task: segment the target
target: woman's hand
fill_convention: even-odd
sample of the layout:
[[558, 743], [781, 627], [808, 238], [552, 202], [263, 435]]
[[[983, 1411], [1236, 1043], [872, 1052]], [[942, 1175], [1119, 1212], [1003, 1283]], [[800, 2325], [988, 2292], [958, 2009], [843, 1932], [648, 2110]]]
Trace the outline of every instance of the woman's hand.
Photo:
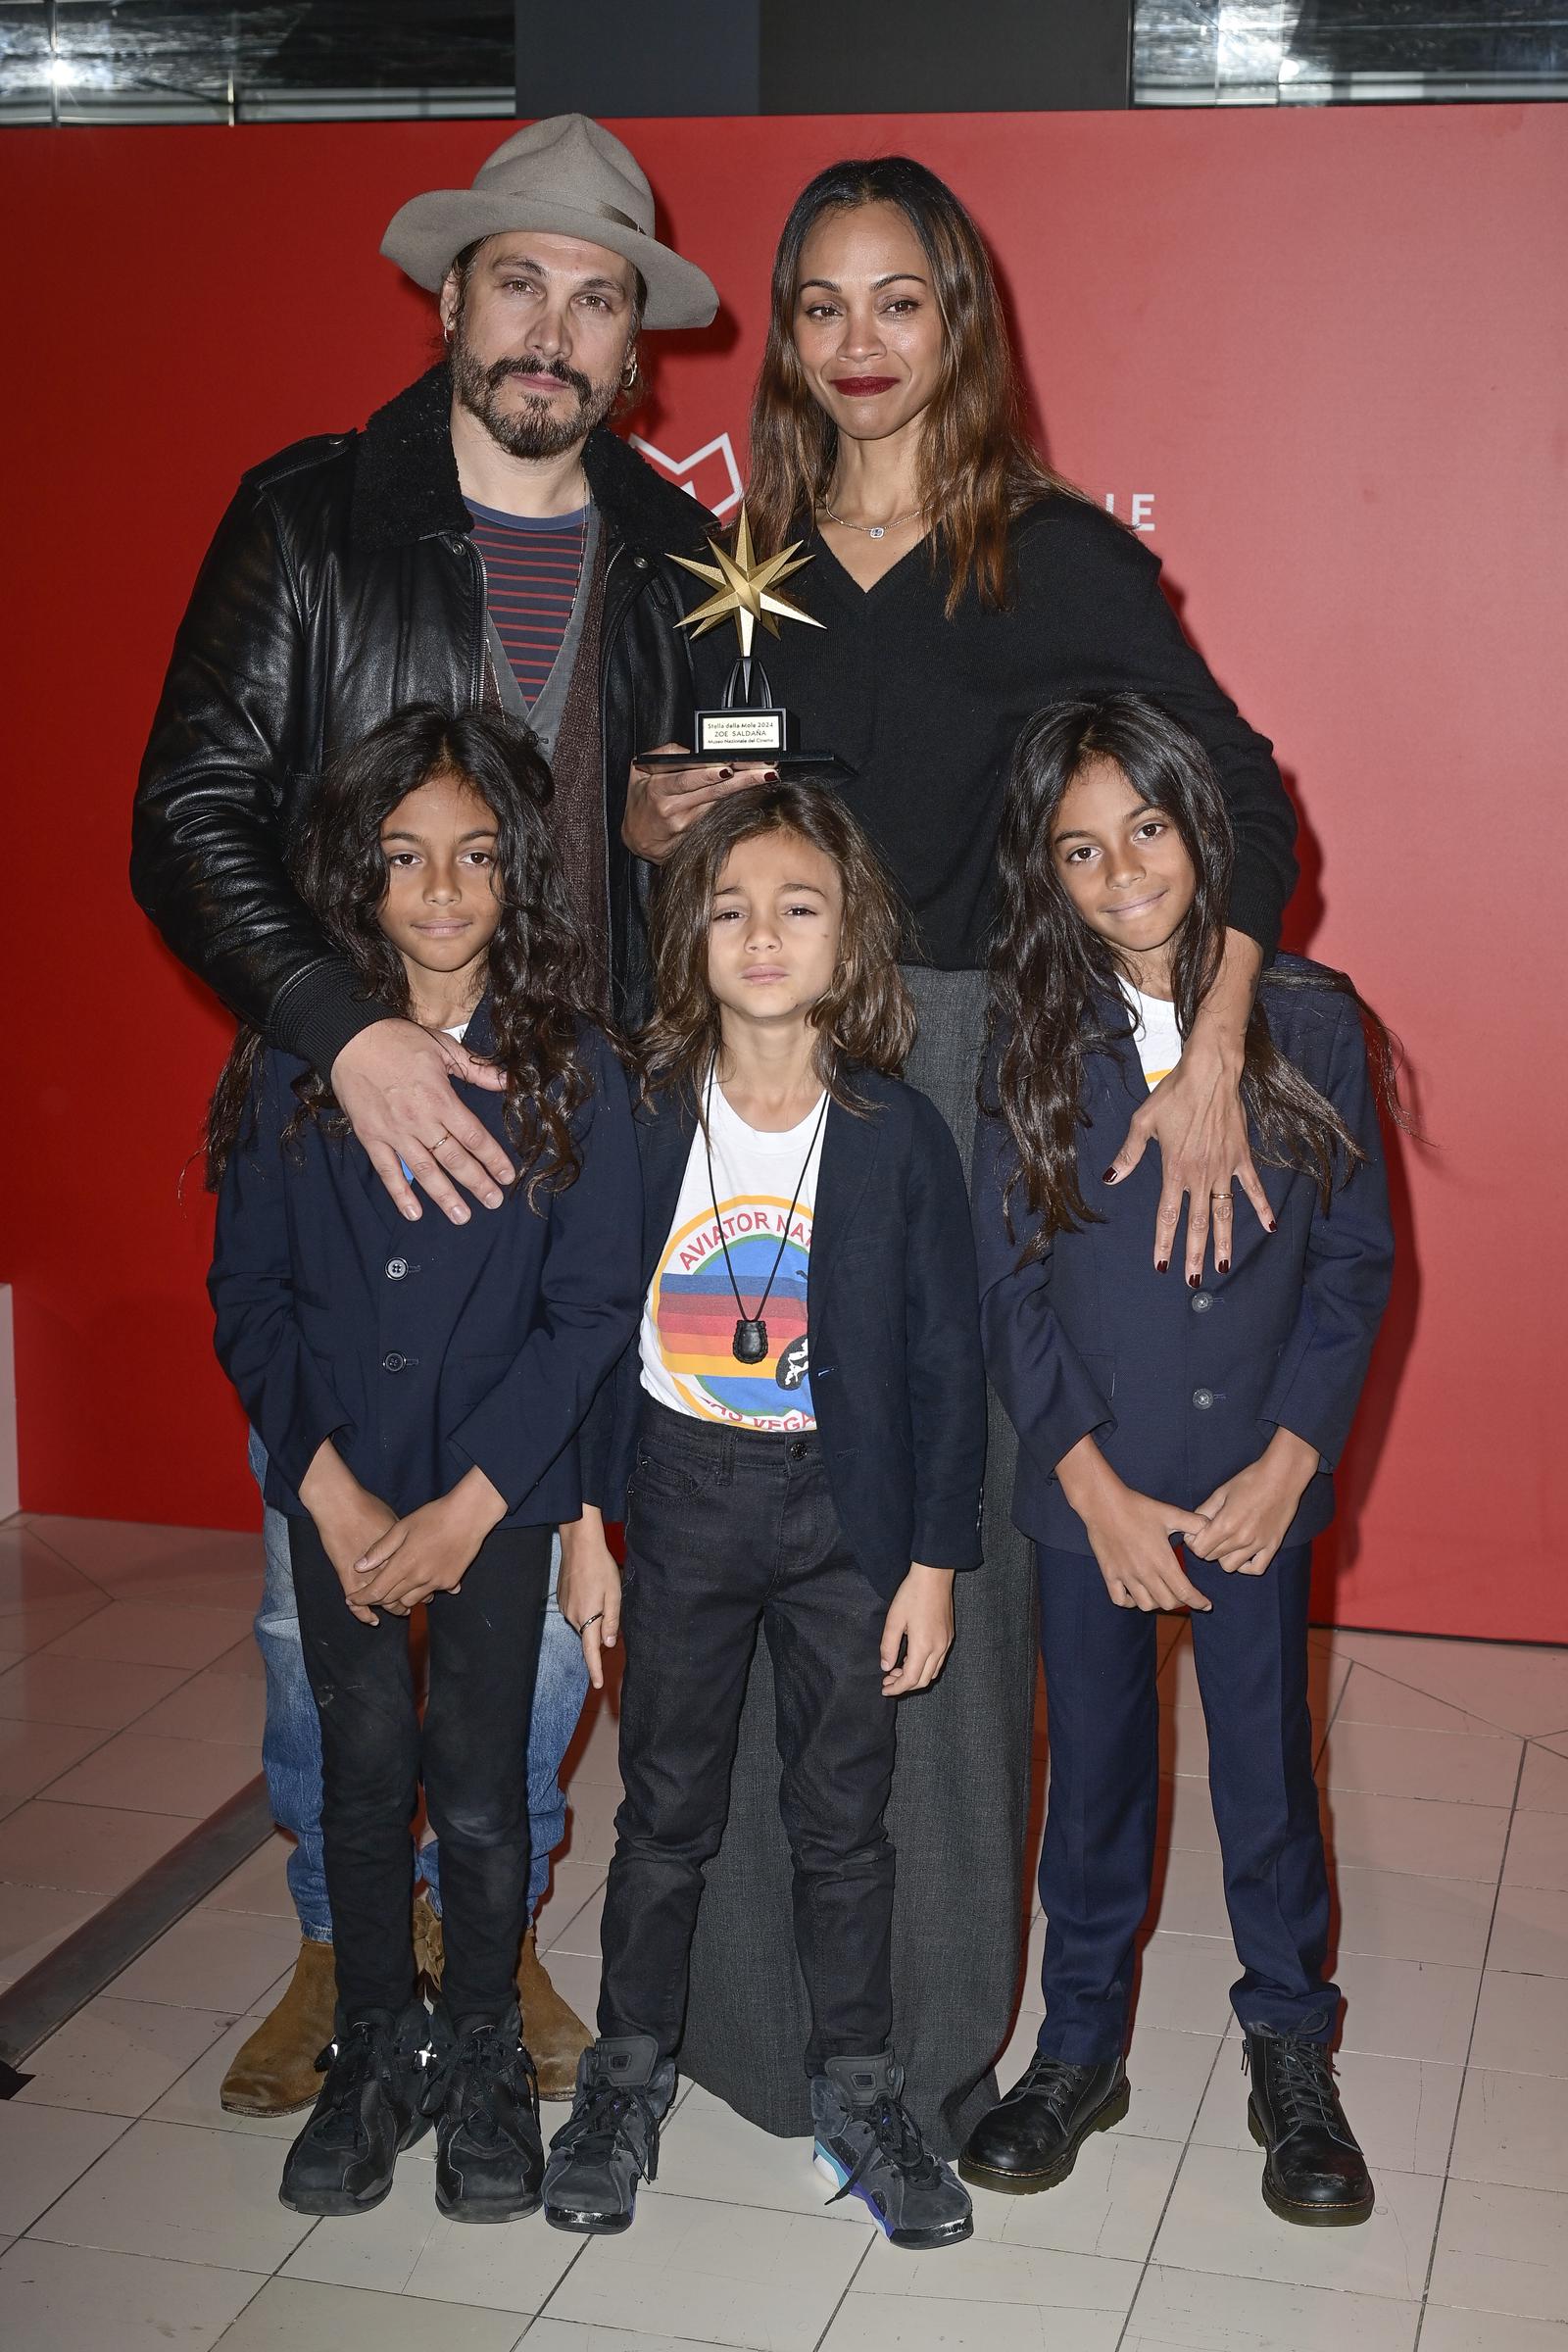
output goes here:
[[558, 1604], [569, 1628], [579, 1636], [591, 1684], [597, 1690], [604, 1687], [604, 1652], [614, 1646], [619, 1631], [621, 1599], [621, 1574], [606, 1540], [602, 1515], [595, 1506], [586, 1505], [578, 1521], [561, 1525], [562, 1563], [558, 1587]]
[[953, 1571], [913, 1563], [895, 1595], [885, 1620], [880, 1649], [884, 1696], [898, 1696], [928, 1688], [938, 1674], [954, 1642]]
[[363, 1488], [328, 1439], [318, 1449], [301, 1483], [300, 1495], [316, 1526], [322, 1544], [343, 1588], [349, 1608], [363, 1623], [378, 1624], [375, 1612], [365, 1604], [361, 1591], [363, 1581], [355, 1572], [355, 1562], [396, 1524], [396, 1515], [388, 1504]]
[[[755, 782], [773, 779], [773, 771], [762, 766], [698, 760], [694, 754], [690, 767], [651, 769], [634, 762], [630, 771], [621, 837], [626, 847], [650, 863], [662, 863], [685, 829], [718, 800]], [[670, 744], [652, 748], [660, 752], [681, 751], [687, 747]]]
[[515, 1172], [504, 1149], [453, 1090], [453, 1077], [496, 1092], [505, 1088], [505, 1074], [493, 1063], [471, 1054], [455, 1039], [434, 1036], [410, 1020], [390, 1018], [373, 1022], [343, 1047], [332, 1063], [330, 1082], [339, 1104], [397, 1208], [412, 1222], [423, 1214], [406, 1168], [453, 1223], [466, 1223], [471, 1212], [457, 1188], [463, 1187], [488, 1208], [499, 1208]]
[[402, 1615], [439, 1592], [459, 1592], [464, 1575], [489, 1533], [505, 1515], [507, 1503], [481, 1469], [474, 1465], [449, 1494], [400, 1518], [379, 1540], [368, 1546], [354, 1563], [362, 1604], [385, 1606]]
[[1260, 1458], [1218, 1487], [1200, 1508], [1207, 1523], [1200, 1537], [1188, 1544], [1195, 1556], [1216, 1562], [1227, 1574], [1263, 1575], [1279, 1548], [1321, 1458], [1315, 1449], [1285, 1428], [1278, 1428]]
[[1127, 1486], [1110, 1468], [1092, 1438], [1084, 1438], [1057, 1464], [1057, 1476], [1066, 1499], [1082, 1520], [1108, 1594], [1114, 1605], [1149, 1611], [1187, 1608], [1204, 1613], [1212, 1605], [1184, 1575], [1170, 1541], [1174, 1535], [1190, 1542], [1203, 1531], [1205, 1522], [1200, 1514], [1167, 1505]]
[[1184, 1195], [1188, 1201], [1185, 1272], [1190, 1288], [1201, 1283], [1211, 1225], [1216, 1271], [1229, 1271], [1233, 1243], [1233, 1190], [1239, 1186], [1270, 1233], [1276, 1222], [1252, 1158], [1240, 1098], [1245, 1034], [1261, 962], [1261, 950], [1247, 936], [1230, 930], [1220, 973], [1200, 1008], [1178, 1063], [1134, 1114], [1124, 1142], [1103, 1175], [1107, 1184], [1123, 1182], [1139, 1163], [1152, 1140], [1158, 1145], [1163, 1172], [1152, 1248], [1157, 1270], [1165, 1271], [1174, 1255]]

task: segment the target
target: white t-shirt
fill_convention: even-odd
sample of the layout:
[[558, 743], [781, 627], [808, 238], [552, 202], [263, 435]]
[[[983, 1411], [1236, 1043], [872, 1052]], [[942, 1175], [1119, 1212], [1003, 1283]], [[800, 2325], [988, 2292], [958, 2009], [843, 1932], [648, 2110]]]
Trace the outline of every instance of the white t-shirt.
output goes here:
[[[815, 1196], [825, 1123], [820, 1101], [798, 1126], [782, 1133], [761, 1133], [742, 1121], [714, 1083], [709, 1098], [712, 1162], [712, 1191], [701, 1126], [694, 1137], [671, 1228], [646, 1297], [640, 1339], [642, 1388], [675, 1412], [722, 1425], [762, 1433], [815, 1428], [808, 1365], [807, 1296]], [[747, 1317], [755, 1317], [783, 1237], [783, 1253], [760, 1314], [766, 1325], [767, 1353], [758, 1364], [742, 1364], [732, 1351], [739, 1314], [714, 1215], [715, 1195], [735, 1281]], [[793, 1217], [784, 1225], [803, 1161], [806, 1166]]]
[[1151, 1090], [1174, 1067], [1181, 1057], [1182, 1044], [1174, 1002], [1147, 996], [1123, 979], [1120, 986], [1133, 1018], [1135, 1039], [1146, 1081]]

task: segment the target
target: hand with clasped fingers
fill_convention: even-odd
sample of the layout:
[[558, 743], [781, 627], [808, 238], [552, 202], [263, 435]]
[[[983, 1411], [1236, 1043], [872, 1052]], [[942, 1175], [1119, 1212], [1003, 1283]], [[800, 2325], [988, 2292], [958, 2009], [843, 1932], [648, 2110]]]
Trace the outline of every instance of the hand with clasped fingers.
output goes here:
[[1216, 1488], [1200, 1507], [1205, 1525], [1200, 1537], [1188, 1543], [1195, 1557], [1217, 1563], [1227, 1574], [1263, 1575], [1281, 1545], [1308, 1483], [1320, 1466], [1320, 1454], [1308, 1444], [1281, 1426], [1257, 1460]]
[[1206, 1523], [1199, 1513], [1169, 1505], [1128, 1487], [1109, 1466], [1092, 1436], [1083, 1438], [1055, 1465], [1064, 1497], [1082, 1520], [1108, 1594], [1115, 1606], [1151, 1611], [1186, 1608], [1205, 1613], [1211, 1605], [1183, 1573], [1171, 1538], [1180, 1537], [1190, 1544], [1201, 1535]]
[[406, 1514], [364, 1549], [352, 1568], [364, 1607], [384, 1606], [401, 1616], [439, 1593], [459, 1594], [464, 1577], [486, 1538], [506, 1514], [506, 1500], [476, 1464], [446, 1494]]

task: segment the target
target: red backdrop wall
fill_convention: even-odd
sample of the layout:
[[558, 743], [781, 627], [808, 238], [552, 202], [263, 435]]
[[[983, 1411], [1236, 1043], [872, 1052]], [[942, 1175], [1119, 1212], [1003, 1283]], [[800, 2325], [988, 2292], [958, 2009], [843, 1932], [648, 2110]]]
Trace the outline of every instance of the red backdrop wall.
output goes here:
[[[1320, 1602], [1348, 1623], [1540, 1639], [1568, 1639], [1561, 1562], [1566, 1479], [1557, 1382], [1563, 1329], [1561, 995], [1554, 949], [1563, 906], [1562, 384], [1568, 115], [1537, 107], [675, 122], [625, 124], [678, 239], [726, 295], [713, 330], [656, 339], [657, 399], [639, 429], [714, 505], [729, 495], [760, 338], [771, 239], [798, 185], [837, 154], [912, 149], [968, 199], [1001, 259], [1052, 458], [1150, 532], [1187, 627], [1279, 755], [1303, 818], [1305, 870], [1289, 939], [1348, 967], [1408, 1042], [1431, 1150], [1400, 1152], [1400, 1283], [1344, 1482], [1348, 1505]], [[16, 1284], [24, 1503], [34, 1509], [236, 1526], [255, 1523], [238, 1413], [212, 1360], [203, 1288], [210, 1219], [193, 1170], [178, 1189], [226, 1025], [136, 913], [123, 881], [129, 793], [170, 641], [205, 542], [241, 466], [303, 433], [355, 423], [426, 362], [431, 310], [375, 253], [384, 221], [411, 191], [466, 181], [500, 129], [475, 124], [10, 132], [0, 146], [14, 358], [0, 393], [9, 465], [7, 1031], [1, 1275]]]

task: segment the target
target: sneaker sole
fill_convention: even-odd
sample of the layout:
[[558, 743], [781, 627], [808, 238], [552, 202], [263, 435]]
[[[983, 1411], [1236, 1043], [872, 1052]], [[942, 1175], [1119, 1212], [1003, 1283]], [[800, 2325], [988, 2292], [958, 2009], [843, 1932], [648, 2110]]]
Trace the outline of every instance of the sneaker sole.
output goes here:
[[1021, 2195], [1041, 2192], [1060, 2184], [1071, 2175], [1082, 2143], [1094, 2133], [1111, 2129], [1123, 2121], [1130, 2107], [1130, 2083], [1124, 2081], [1080, 2127], [1055, 2164], [1036, 2173], [1011, 2172], [986, 2167], [960, 2157], [956, 2170], [965, 2182], [996, 2192]]
[[[934, 2250], [968, 2239], [973, 2233], [972, 2214], [939, 2230], [894, 2230], [865, 2189], [858, 2185], [852, 2193], [863, 2205], [890, 2244], [902, 2250], [919, 2251]], [[820, 2176], [842, 2189], [849, 2176], [830, 2151], [817, 2142], [813, 2151], [813, 2166]]]
[[[356, 2196], [341, 2190], [290, 2194], [284, 2184], [279, 2187], [278, 2200], [286, 2209], [313, 2218], [349, 2218], [374, 2210], [390, 2195], [393, 2177], [390, 2172], [386, 2182], [372, 2193]], [[428, 2119], [418, 2118], [415, 2129], [399, 2143], [398, 2156], [426, 2135], [431, 2127]]]
[[541, 2209], [543, 2199], [539, 2194], [517, 2200], [455, 2200], [444, 2197], [438, 2186], [435, 2193], [435, 2204], [442, 2217], [457, 2223], [479, 2225], [506, 2224], [530, 2216]]
[[[1266, 2166], [1261, 2181], [1261, 2195], [1266, 2206], [1276, 2217], [1293, 2226], [1315, 2228], [1357, 2227], [1369, 2220], [1375, 2208], [1375, 2195], [1352, 2203], [1326, 2206], [1288, 2199], [1271, 2185]], [[1267, 2139], [1249, 2101], [1248, 2117], [1250, 2133], [1256, 2144], [1267, 2149]]]
[[630, 2228], [634, 2215], [608, 2217], [601, 2215], [580, 2214], [553, 2207], [548, 2202], [544, 2204], [545, 2219], [552, 2228], [578, 2234], [610, 2235], [622, 2233]]

